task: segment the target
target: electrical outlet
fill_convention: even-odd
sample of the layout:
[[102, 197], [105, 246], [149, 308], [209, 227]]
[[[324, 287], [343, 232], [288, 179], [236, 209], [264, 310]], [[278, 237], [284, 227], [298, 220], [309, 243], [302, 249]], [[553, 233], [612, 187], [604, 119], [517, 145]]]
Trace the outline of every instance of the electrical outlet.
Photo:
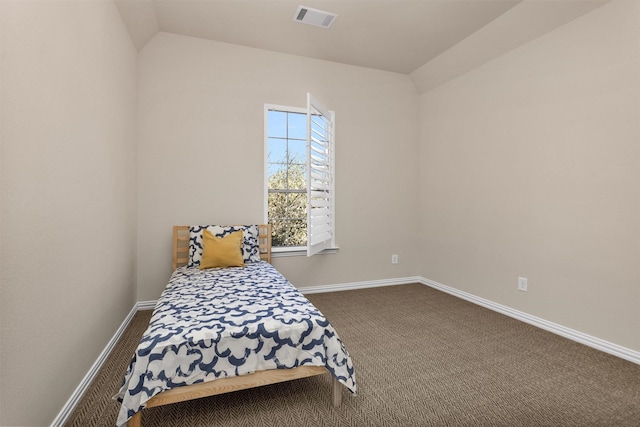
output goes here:
[[392, 265], [393, 264], [398, 264], [398, 256], [397, 254], [393, 254], [391, 258]]
[[518, 277], [518, 290], [526, 292], [527, 290], [527, 278], [522, 277]]

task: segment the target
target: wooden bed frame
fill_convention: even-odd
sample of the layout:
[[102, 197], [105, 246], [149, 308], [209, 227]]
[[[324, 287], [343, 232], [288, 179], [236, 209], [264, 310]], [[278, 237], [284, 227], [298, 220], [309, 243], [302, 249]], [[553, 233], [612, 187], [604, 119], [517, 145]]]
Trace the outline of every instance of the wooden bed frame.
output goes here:
[[[148, 400], [146, 404], [146, 408], [154, 407], [246, 389], [329, 373], [325, 367], [319, 366], [302, 366], [291, 369], [276, 369], [256, 372], [251, 374], [214, 380], [207, 382], [190, 385], [164, 391]], [[173, 269], [187, 264], [189, 253], [189, 226], [173, 226]], [[259, 250], [261, 259], [271, 263], [271, 225], [266, 225], [259, 225]], [[342, 398], [342, 386], [337, 379], [332, 378], [332, 400], [334, 408], [340, 406]], [[128, 427], [142, 427], [142, 410], [134, 415], [128, 422]]]

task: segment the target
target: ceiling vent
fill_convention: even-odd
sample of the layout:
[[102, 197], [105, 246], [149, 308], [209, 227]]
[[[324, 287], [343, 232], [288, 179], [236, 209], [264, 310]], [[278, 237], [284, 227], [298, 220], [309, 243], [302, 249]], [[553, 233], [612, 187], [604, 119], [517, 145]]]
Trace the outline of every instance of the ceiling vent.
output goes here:
[[337, 15], [332, 13], [327, 12], [311, 8], [304, 6], [299, 6], [294, 16], [294, 21], [306, 24], [320, 27], [325, 28], [329, 28], [334, 22]]

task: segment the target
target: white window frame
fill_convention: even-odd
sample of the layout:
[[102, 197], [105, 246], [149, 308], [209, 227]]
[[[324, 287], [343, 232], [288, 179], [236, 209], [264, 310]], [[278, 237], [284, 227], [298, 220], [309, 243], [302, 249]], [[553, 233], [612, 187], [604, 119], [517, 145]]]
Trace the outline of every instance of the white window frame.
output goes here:
[[[268, 162], [269, 152], [268, 119], [269, 111], [274, 110], [288, 112], [305, 114], [309, 117], [310, 108], [295, 107], [264, 103], [264, 222], [268, 223]], [[285, 247], [272, 247], [272, 257], [293, 256], [311, 256], [309, 245], [310, 241], [307, 235], [307, 246]], [[338, 250], [335, 240], [335, 196], [333, 196], [331, 215], [332, 220], [330, 238], [317, 253], [321, 254], [336, 253]], [[332, 165], [334, 165], [335, 157], [335, 142], [334, 123], [335, 113], [327, 110], [320, 106], [326, 114], [330, 114], [331, 119], [331, 135], [330, 148]], [[310, 154], [310, 148], [309, 139], [310, 135], [309, 128], [310, 124], [308, 120], [307, 125], [307, 196], [309, 199], [309, 176], [311, 169], [309, 166]], [[332, 185], [330, 194], [334, 195], [335, 191], [335, 167], [331, 166]], [[309, 213], [308, 211], [307, 224], [307, 231], [309, 234]], [[308, 106], [312, 97], [308, 95], [307, 100]], [[319, 104], [315, 101], [316, 112]], [[309, 212], [309, 200], [306, 208]]]

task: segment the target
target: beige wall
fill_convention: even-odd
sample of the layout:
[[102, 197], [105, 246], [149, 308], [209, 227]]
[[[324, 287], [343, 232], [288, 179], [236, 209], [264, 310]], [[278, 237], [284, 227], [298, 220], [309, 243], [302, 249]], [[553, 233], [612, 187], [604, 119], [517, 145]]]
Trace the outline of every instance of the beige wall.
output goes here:
[[[416, 225], [418, 217], [417, 185], [418, 97], [408, 76], [163, 33], [159, 33], [141, 50], [139, 58], [138, 226], [138, 300], [153, 300], [158, 298], [171, 272], [171, 226], [175, 224], [214, 223], [255, 223], [264, 221], [264, 103], [304, 107], [308, 90], [336, 112], [337, 237], [340, 253], [312, 257], [276, 258], [273, 264], [296, 286], [320, 285], [412, 276], [418, 274]], [[400, 264], [391, 265], [391, 253], [400, 254]]]
[[135, 138], [136, 52], [112, 1], [2, 1], [0, 21], [2, 29], [1, 100], [2, 118], [1, 172], [0, 403], [0, 425], [42, 426], [50, 424], [106, 346], [134, 304], [135, 236]]
[[[640, 3], [633, 1], [614, 2], [427, 93], [420, 97], [420, 212], [423, 276], [441, 283], [634, 350], [640, 350], [640, 124]], [[529, 291], [519, 292], [516, 285], [518, 275], [528, 278]]]

